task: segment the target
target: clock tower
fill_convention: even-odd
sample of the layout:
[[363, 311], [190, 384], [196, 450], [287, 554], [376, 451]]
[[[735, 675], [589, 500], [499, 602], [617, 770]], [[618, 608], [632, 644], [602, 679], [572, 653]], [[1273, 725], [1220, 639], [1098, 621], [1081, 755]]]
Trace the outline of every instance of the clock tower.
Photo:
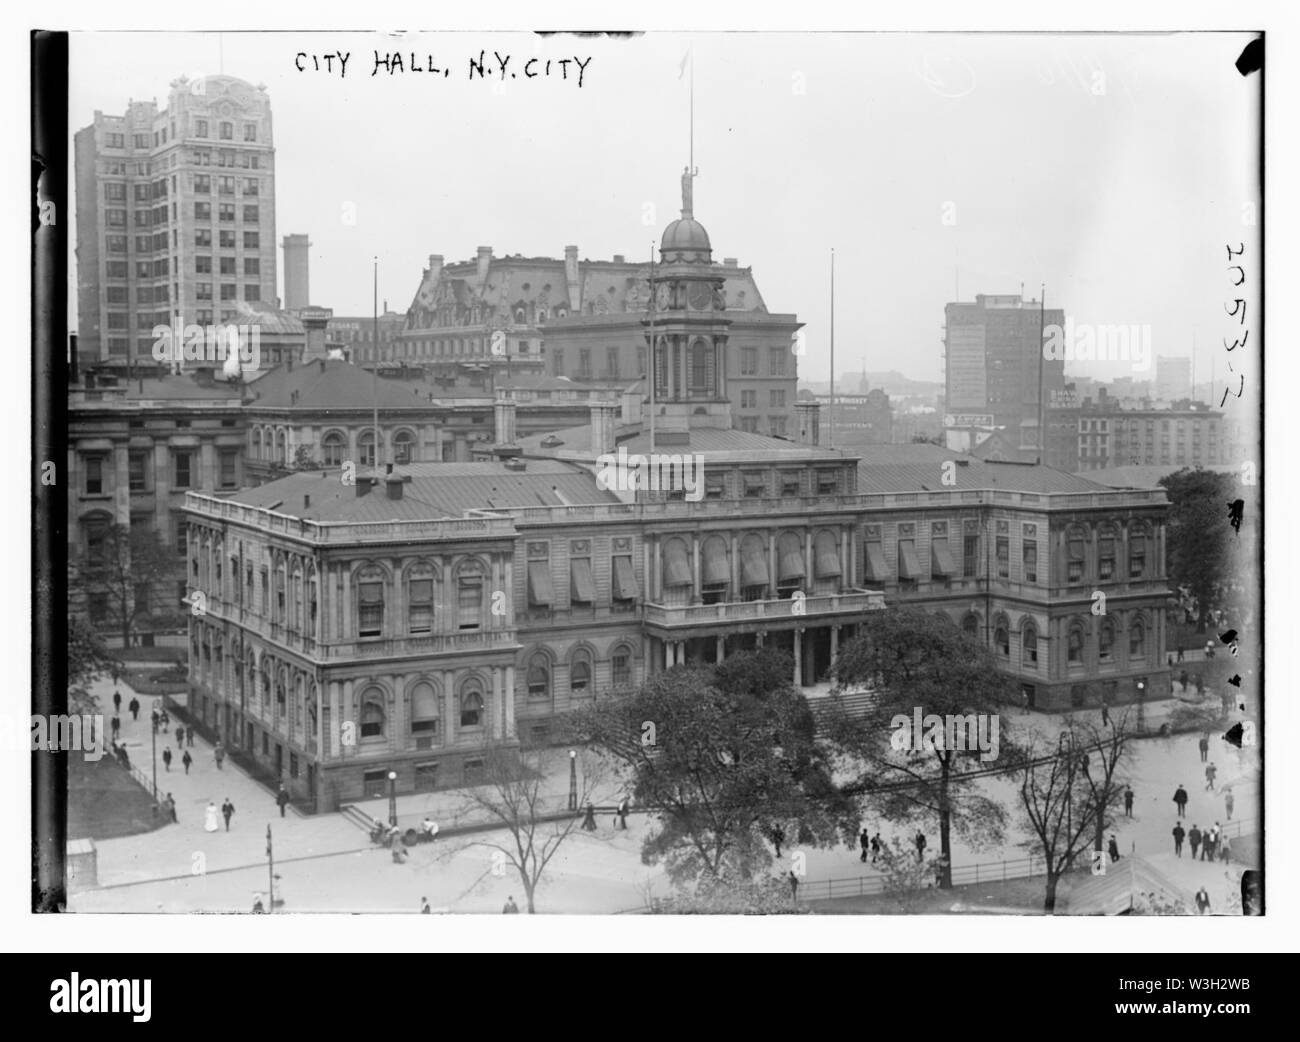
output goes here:
[[682, 174], [682, 216], [668, 225], [662, 236], [659, 263], [651, 275], [652, 309], [645, 321], [647, 344], [654, 338], [651, 352], [655, 410], [665, 432], [694, 426], [731, 427], [730, 408], [726, 384], [726, 350], [731, 322], [725, 315], [724, 277], [714, 269], [708, 232], [694, 219], [692, 181], [696, 172], [688, 168]]

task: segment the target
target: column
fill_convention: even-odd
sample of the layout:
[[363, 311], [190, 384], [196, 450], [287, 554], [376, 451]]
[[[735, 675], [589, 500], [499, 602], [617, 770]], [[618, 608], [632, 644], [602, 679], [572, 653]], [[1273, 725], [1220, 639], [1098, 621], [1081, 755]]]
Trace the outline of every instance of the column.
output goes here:
[[[336, 728], [337, 733], [342, 734], [343, 725], [347, 722], [352, 722], [352, 748], [354, 755], [360, 741], [360, 734], [359, 721], [352, 721], [352, 703], [354, 692], [354, 681], [349, 679], [343, 682], [341, 693], [341, 702], [339, 715], [337, 719]], [[347, 756], [346, 748], [342, 755]]]
[[454, 743], [456, 734], [456, 719], [455, 712], [456, 704], [454, 688], [454, 673], [450, 670], [442, 670], [442, 678], [445, 728], [444, 745], [449, 747]]
[[355, 635], [352, 619], [352, 614], [350, 568], [347, 562], [342, 562], [339, 567], [340, 575], [341, 607], [340, 638], [347, 639]]
[[662, 578], [661, 555], [661, 539], [656, 535], [652, 541], [652, 565], [650, 574], [647, 578], [647, 590], [652, 593], [652, 603], [662, 603]]
[[701, 554], [700, 537], [698, 532], [692, 534], [692, 551], [693, 561], [692, 584], [692, 603], [697, 604], [702, 600]]
[[329, 713], [331, 725], [328, 737], [328, 748], [323, 744], [321, 748], [323, 753], [326, 752], [331, 758], [336, 759], [340, 757], [340, 683], [332, 680], [328, 685], [328, 691]]
[[718, 635], [716, 639], [716, 660], [720, 665], [725, 659], [725, 635]]
[[775, 592], [778, 581], [778, 574], [777, 547], [778, 541], [777, 534], [769, 531], [768, 536], [769, 576], [768, 587], [765, 593], [765, 599], [772, 599], [776, 596]]
[[499, 666], [492, 669], [493, 701], [494, 707], [492, 725], [492, 731], [497, 739], [502, 739], [504, 735], [505, 717], [505, 697], [503, 693], [502, 670]]
[[643, 635], [643, 651], [642, 658], [646, 668], [647, 676], [652, 669], [654, 663], [653, 652], [653, 639], [648, 635]]
[[113, 464], [114, 470], [112, 486], [114, 491], [114, 500], [116, 520], [121, 525], [130, 525], [129, 451], [126, 443], [115, 443], [113, 454]]
[[814, 589], [816, 582], [816, 574], [814, 570], [813, 549], [813, 534], [811, 529], [806, 529], [805, 534], [805, 574], [803, 588], [810, 595]]
[[730, 540], [730, 556], [731, 582], [729, 594], [729, 600], [739, 600], [741, 587], [740, 561], [739, 552], [739, 535], [733, 530]]
[[830, 659], [832, 667], [836, 664], [838, 653], [838, 646], [840, 627], [839, 625], [832, 625], [830, 629]]
[[516, 735], [515, 708], [515, 668], [512, 664], [505, 668], [505, 676], [504, 693], [505, 705], [504, 738], [513, 739]]
[[801, 629], [795, 629], [793, 633], [794, 673], [794, 686], [800, 689], [803, 685], [802, 680], [802, 654], [803, 632]]
[[838, 588], [841, 593], [855, 586], [856, 577], [851, 564], [851, 554], [852, 540], [847, 529], [842, 529], [840, 535], [840, 563], [841, 573], [838, 583]]
[[514, 607], [513, 562], [512, 558], [506, 557], [504, 561], [504, 587], [506, 607], [506, 613], [502, 621], [502, 627], [510, 629], [514, 627], [513, 611]]
[[169, 503], [171, 486], [170, 457], [169, 447], [165, 440], [158, 440], [154, 446], [154, 480], [153, 484], [155, 500], [155, 527], [164, 543], [176, 549], [174, 545]]

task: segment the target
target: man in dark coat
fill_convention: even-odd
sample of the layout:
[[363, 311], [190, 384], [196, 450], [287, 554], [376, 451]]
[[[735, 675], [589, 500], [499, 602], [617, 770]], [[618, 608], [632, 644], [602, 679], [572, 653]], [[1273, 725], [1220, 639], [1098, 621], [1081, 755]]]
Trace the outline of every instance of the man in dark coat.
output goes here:
[[134, 721], [138, 720], [140, 704], [137, 698], [133, 695], [128, 707], [132, 715]]
[[1188, 795], [1184, 787], [1180, 783], [1174, 794], [1173, 799], [1178, 809], [1178, 815], [1180, 818], [1185, 816], [1185, 811], [1188, 799]]
[[230, 822], [235, 809], [233, 804], [227, 796], [221, 808], [221, 812], [224, 818], [226, 831], [228, 832], [230, 828]]
[[1177, 822], [1172, 832], [1176, 857], [1181, 857], [1183, 844], [1185, 836], [1185, 831], [1182, 826], [1181, 822]]
[[868, 858], [868, 853], [871, 843], [868, 830], [864, 827], [861, 832], [859, 839], [861, 848], [861, 854], [860, 861], [865, 864]]
[[286, 806], [290, 801], [290, 796], [281, 782], [276, 798], [276, 802], [279, 808], [281, 817], [285, 817], [285, 810]]
[[1188, 840], [1190, 847], [1190, 851], [1192, 860], [1197, 860], [1200, 846], [1203, 838], [1198, 826], [1194, 823], [1188, 835]]

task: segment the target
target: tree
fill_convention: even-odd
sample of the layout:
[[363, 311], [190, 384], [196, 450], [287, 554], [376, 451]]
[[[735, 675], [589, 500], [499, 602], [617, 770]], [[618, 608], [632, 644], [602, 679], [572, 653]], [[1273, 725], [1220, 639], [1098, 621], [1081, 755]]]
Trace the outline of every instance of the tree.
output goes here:
[[1159, 480], [1170, 500], [1166, 534], [1166, 561], [1171, 584], [1176, 587], [1185, 587], [1197, 603], [1197, 632], [1204, 633], [1209, 612], [1222, 604], [1223, 596], [1234, 576], [1230, 554], [1233, 535], [1227, 507], [1239, 494], [1232, 474], [1184, 469]]
[[[869, 613], [859, 625], [859, 634], [841, 650], [834, 670], [836, 693], [827, 719], [830, 742], [856, 769], [857, 776], [847, 791], [870, 797], [882, 815], [892, 821], [928, 820], [938, 823], [943, 888], [951, 887], [952, 829], [977, 848], [1001, 840], [1005, 823], [1005, 810], [977, 789], [974, 778], [991, 767], [991, 753], [1004, 763], [1019, 755], [1013, 735], [1002, 731], [1000, 711], [1017, 696], [1013, 680], [1001, 672], [992, 652], [948, 621], [925, 612], [904, 609]], [[850, 716], [839, 699], [846, 690], [868, 688], [873, 694], [863, 715]], [[968, 739], [971, 725], [984, 728], [990, 750], [982, 751], [956, 741], [958, 723]], [[941, 718], [940, 735], [911, 735], [916, 719]]]
[[69, 712], [76, 714], [93, 713], [97, 706], [97, 698], [89, 693], [89, 685], [106, 674], [116, 677], [120, 673], [121, 663], [109, 653], [102, 637], [84, 616], [75, 615], [69, 617], [67, 649], [67, 671], [69, 703]]
[[[491, 743], [483, 751], [483, 784], [464, 790], [465, 811], [482, 810], [504, 827], [505, 839], [480, 839], [471, 844], [490, 848], [500, 854], [499, 860], [517, 873], [526, 898], [528, 913], [536, 913], [535, 896], [550, 862], [581, 821], [581, 815], [567, 811], [567, 787], [562, 798], [546, 790], [549, 778], [563, 777], [569, 757], [566, 752], [547, 748], [520, 748]], [[577, 802], [580, 808], [586, 805], [605, 776], [599, 760], [584, 754], [578, 772], [581, 779]]]
[[882, 847], [880, 864], [882, 873], [883, 890], [897, 905], [900, 911], [909, 914], [915, 912], [921, 902], [924, 891], [950, 875], [950, 866], [946, 864], [942, 856], [933, 856], [928, 859], [919, 858], [914, 848], [908, 849], [897, 836]]
[[157, 585], [172, 580], [176, 567], [176, 558], [158, 540], [154, 533], [112, 521], [104, 529], [100, 541], [84, 555], [77, 569], [75, 582], [87, 597], [102, 595], [108, 608], [109, 618], [118, 626], [124, 648], [129, 647], [131, 634], [138, 618], [149, 616], [148, 597]]
[[1046, 887], [1044, 907], [1049, 914], [1054, 910], [1060, 877], [1074, 868], [1077, 860], [1088, 847], [1091, 834], [1095, 863], [1108, 864], [1102, 841], [1111, 814], [1123, 801], [1123, 787], [1116, 776], [1124, 760], [1132, 737], [1124, 717], [1106, 735], [1093, 725], [1074, 722], [1061, 734], [1054, 748], [1037, 739], [1031, 743], [1020, 792], [1023, 821], [1032, 838], [1024, 842], [1026, 848], [1041, 852], [1046, 864]]
[[657, 824], [642, 844], [643, 863], [663, 863], [674, 884], [712, 886], [715, 880], [748, 879], [773, 862], [767, 846], [777, 834], [789, 845], [830, 843], [857, 824], [852, 805], [834, 785], [825, 756], [815, 741], [813, 717], [805, 699], [789, 683], [794, 663], [784, 652], [766, 649], [739, 653], [716, 667], [683, 666], [651, 676], [641, 687], [626, 696], [600, 701], [572, 715], [569, 723], [576, 738], [607, 753], [626, 774], [637, 804], [656, 809]]

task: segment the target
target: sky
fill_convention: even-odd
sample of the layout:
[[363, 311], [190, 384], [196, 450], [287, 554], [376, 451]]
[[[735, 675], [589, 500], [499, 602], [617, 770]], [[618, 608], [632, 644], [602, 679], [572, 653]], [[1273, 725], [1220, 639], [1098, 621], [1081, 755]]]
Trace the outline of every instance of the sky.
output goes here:
[[[586, 259], [645, 258], [680, 207], [680, 178], [691, 148], [690, 66], [694, 65], [695, 216], [709, 231], [715, 254], [751, 266], [769, 311], [796, 314], [807, 325], [800, 377], [823, 381], [829, 373], [831, 253], [835, 251], [835, 367], [840, 374], [894, 369], [913, 379], [941, 380], [944, 304], [982, 294], [1045, 294], [1077, 324], [1148, 326], [1154, 355], [1188, 355], [1196, 344], [1198, 376], [1227, 373], [1223, 337], [1240, 335], [1222, 307], [1232, 300], [1224, 243], [1241, 244], [1257, 298], [1261, 225], [1248, 224], [1258, 203], [1259, 76], [1243, 78], [1232, 65], [1250, 37], [1243, 34], [654, 33], [623, 40], [503, 32], [405, 33], [118, 33], [72, 34], [69, 131], [90, 123], [95, 110], [121, 114], [129, 99], [166, 101], [171, 79], [224, 72], [267, 87], [275, 120], [277, 240], [297, 231], [311, 236], [311, 300], [340, 314], [370, 314], [372, 257], [380, 258], [380, 296], [396, 311], [409, 307], [430, 253], [467, 261], [482, 244], [501, 254], [558, 256], [572, 243]], [[1067, 363], [1067, 376], [1151, 378], [1155, 374], [1119, 360]], [[449, 71], [450, 75], [374, 72], [376, 50]], [[470, 61], [482, 52], [490, 69], [506, 56], [512, 80], [469, 78]], [[350, 52], [345, 75], [313, 70], [308, 55]], [[524, 79], [524, 63], [532, 57], [552, 61], [551, 74]], [[590, 58], [578, 85], [576, 66], [557, 63]]]

